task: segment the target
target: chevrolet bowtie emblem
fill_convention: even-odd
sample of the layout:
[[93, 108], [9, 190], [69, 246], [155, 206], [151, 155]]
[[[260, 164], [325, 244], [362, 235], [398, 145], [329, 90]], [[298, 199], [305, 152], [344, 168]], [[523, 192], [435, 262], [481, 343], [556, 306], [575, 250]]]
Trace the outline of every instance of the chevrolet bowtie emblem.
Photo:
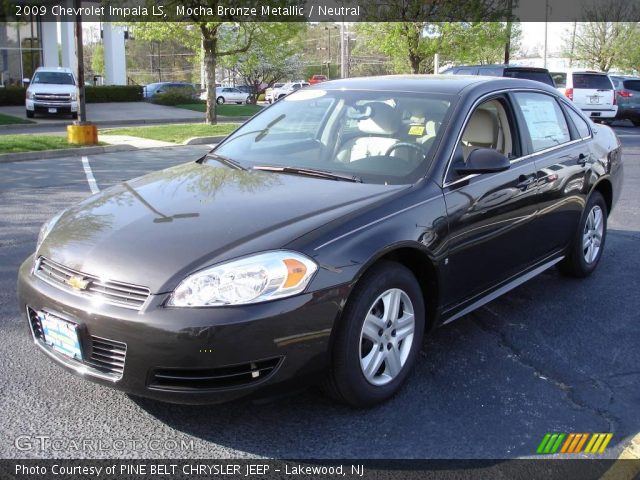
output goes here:
[[73, 276], [69, 278], [68, 283], [72, 288], [79, 290], [85, 290], [89, 287], [90, 281], [78, 276]]

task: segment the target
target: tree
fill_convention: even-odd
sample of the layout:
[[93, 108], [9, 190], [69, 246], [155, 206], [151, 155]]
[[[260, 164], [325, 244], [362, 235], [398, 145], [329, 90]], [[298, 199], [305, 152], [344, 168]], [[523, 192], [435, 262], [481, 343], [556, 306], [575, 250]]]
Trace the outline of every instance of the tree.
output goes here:
[[[633, 64], [629, 65], [630, 53], [637, 51], [637, 47], [640, 36], [637, 23], [623, 21], [635, 17], [633, 4], [624, 0], [605, 0], [594, 4], [586, 8], [583, 16], [587, 21], [577, 23], [575, 34], [565, 38], [565, 50], [572, 60], [582, 63], [589, 67], [607, 72], [614, 66], [633, 67]], [[638, 60], [636, 56], [633, 60]]]
[[255, 91], [259, 92], [259, 87], [263, 82], [270, 86], [279, 80], [286, 78], [293, 78], [302, 71], [302, 47], [298, 37], [304, 29], [303, 23], [272, 22], [260, 24], [260, 36], [255, 39], [251, 47], [245, 52], [227, 56], [223, 59], [222, 64], [226, 67], [233, 67], [239, 72], [246, 84], [253, 85]]
[[[191, 22], [147, 22], [135, 24], [135, 34], [142, 38], [150, 40], [158, 40], [166, 38], [179, 38], [186, 42], [200, 44], [203, 51], [205, 76], [207, 88], [207, 95], [206, 122], [214, 125], [217, 121], [215, 97], [215, 71], [218, 60], [222, 57], [239, 54], [248, 50], [251, 46], [258, 29], [258, 24], [246, 22], [213, 22], [207, 21], [207, 17], [194, 14], [190, 18]], [[200, 2], [193, 0], [193, 6], [197, 6]], [[174, 8], [173, 2], [169, 2], [168, 7]], [[187, 6], [189, 2], [181, 2]]]

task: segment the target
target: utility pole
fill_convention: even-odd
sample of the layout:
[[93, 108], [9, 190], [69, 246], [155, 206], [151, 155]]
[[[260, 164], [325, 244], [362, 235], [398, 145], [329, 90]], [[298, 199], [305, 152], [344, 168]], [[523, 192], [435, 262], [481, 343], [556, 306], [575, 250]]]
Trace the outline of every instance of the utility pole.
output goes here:
[[340, 70], [341, 74], [341, 78], [346, 78], [345, 51], [345, 27], [344, 22], [341, 22], [340, 27], [340, 48], [341, 68]]
[[545, 21], [544, 44], [544, 68], [547, 68], [547, 64], [548, 44], [548, 22], [549, 4], [548, 0], [545, 0]]
[[571, 68], [573, 64], [574, 53], [575, 45], [576, 33], [577, 23], [575, 20], [573, 23], [573, 30], [572, 35], [571, 48], [569, 62], [569, 67]]
[[[78, 113], [79, 123], [82, 124], [86, 123], [85, 90], [83, 54], [83, 42], [82, 38], [83, 34], [82, 29], [82, 19], [81, 14], [77, 13], [75, 23], [75, 37], [77, 61], [77, 66], [76, 77], [78, 84]], [[81, 12], [81, 0], [74, 0], [74, 6], [76, 12]]]
[[513, 0], [508, 0], [508, 5], [506, 30], [506, 38], [504, 56], [504, 65], [508, 64], [510, 61], [510, 43], [512, 31], [512, 16]]

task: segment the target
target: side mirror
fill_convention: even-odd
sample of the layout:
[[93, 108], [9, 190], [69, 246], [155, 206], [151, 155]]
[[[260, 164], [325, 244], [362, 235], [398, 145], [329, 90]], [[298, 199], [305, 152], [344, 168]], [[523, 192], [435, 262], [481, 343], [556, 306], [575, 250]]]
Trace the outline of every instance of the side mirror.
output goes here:
[[461, 175], [492, 173], [504, 171], [510, 168], [510, 161], [506, 156], [496, 150], [487, 148], [477, 148], [470, 153], [465, 163], [460, 163], [455, 166], [456, 172]]
[[30, 83], [30, 79], [28, 78], [23, 78], [23, 84], [28, 84]]

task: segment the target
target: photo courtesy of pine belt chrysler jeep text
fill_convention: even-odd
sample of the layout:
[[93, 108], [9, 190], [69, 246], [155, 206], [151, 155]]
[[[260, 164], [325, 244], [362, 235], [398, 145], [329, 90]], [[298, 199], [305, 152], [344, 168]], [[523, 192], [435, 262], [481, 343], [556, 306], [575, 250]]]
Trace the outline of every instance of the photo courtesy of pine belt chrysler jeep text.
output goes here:
[[584, 277], [595, 271], [605, 248], [608, 217], [620, 196], [623, 168], [620, 143], [610, 127], [595, 124], [555, 88], [532, 80], [451, 75], [356, 78], [325, 82], [292, 93], [260, 112], [200, 159], [118, 184], [62, 211], [43, 226], [34, 252], [19, 269], [18, 303], [37, 349], [70, 372], [136, 395], [177, 403], [206, 403], [277, 394], [304, 381], [321, 384], [332, 397], [355, 406], [369, 406], [387, 400], [401, 388], [417, 358], [426, 331], [463, 316], [553, 266], [571, 276]]

